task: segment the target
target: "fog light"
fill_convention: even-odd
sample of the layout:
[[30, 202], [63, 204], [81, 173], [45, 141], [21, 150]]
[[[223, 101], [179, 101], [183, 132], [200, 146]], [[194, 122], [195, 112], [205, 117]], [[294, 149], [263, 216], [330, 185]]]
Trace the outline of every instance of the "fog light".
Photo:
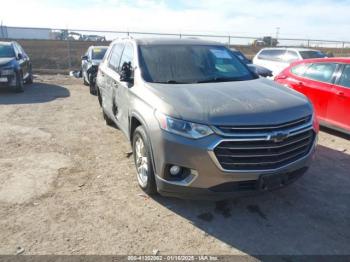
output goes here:
[[173, 176], [175, 176], [179, 175], [181, 171], [181, 167], [174, 165], [175, 166], [171, 166], [170, 170], [170, 174]]

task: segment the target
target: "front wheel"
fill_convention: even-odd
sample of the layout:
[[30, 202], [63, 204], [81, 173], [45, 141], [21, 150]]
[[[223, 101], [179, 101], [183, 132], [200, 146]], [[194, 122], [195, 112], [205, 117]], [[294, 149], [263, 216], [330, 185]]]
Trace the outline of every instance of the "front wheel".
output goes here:
[[90, 94], [95, 95], [97, 95], [96, 79], [96, 78], [93, 79], [90, 79], [89, 89], [90, 93]]
[[26, 84], [33, 84], [33, 76], [31, 72], [30, 75], [29, 74], [27, 81], [26, 79]]
[[83, 80], [83, 84], [86, 86], [90, 85], [89, 84], [86, 79], [85, 76], [85, 75], [86, 74], [82, 73]]
[[29, 72], [27, 79], [26, 80], [26, 84], [33, 84], [33, 74], [31, 66]]
[[16, 85], [15, 92], [19, 93], [24, 92], [24, 83], [23, 76], [22, 72], [19, 72], [16, 77]]
[[146, 132], [143, 126], [139, 126], [135, 131], [133, 137], [133, 144], [132, 142], [134, 160], [137, 172], [137, 179], [139, 185], [143, 191], [150, 195], [155, 194], [157, 190], [154, 173], [152, 162], [151, 150], [149, 140]]

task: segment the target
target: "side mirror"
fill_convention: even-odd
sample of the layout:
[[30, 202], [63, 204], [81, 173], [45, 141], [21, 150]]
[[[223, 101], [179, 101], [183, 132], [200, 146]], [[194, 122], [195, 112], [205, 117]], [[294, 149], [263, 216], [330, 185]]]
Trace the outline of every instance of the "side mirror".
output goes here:
[[133, 83], [133, 70], [131, 64], [131, 62], [124, 62], [124, 64], [122, 66], [120, 76], [120, 81], [124, 82]]
[[80, 58], [84, 61], [87, 61], [88, 60], [88, 56], [83, 56]]
[[19, 60], [23, 59], [23, 55], [20, 53], [18, 53], [17, 58]]

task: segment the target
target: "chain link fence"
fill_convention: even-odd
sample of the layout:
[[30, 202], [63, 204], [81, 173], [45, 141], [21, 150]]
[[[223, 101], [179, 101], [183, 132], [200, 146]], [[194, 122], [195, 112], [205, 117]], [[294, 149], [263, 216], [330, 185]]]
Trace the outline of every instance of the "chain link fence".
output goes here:
[[279, 38], [256, 36], [223, 35], [209, 34], [198, 34], [159, 32], [118, 31], [108, 30], [57, 29], [46, 28], [10, 27], [0, 25], [0, 39], [7, 40], [16, 40], [22, 45], [31, 58], [34, 70], [42, 72], [65, 73], [71, 70], [76, 70], [80, 68], [81, 57], [90, 45], [108, 45], [113, 39], [126, 37], [141, 38], [163, 37], [166, 38], [192, 38], [216, 41], [226, 45], [231, 48], [235, 48], [243, 52], [247, 57], [252, 58], [261, 48], [271, 46], [302, 47], [313, 48], [321, 50], [330, 55], [339, 56], [350, 56], [350, 42], [345, 41], [314, 39]]

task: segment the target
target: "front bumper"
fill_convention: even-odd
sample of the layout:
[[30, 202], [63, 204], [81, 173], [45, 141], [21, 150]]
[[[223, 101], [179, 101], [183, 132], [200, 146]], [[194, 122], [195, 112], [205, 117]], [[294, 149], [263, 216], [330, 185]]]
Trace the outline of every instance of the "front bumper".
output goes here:
[[265, 188], [262, 181], [263, 175], [261, 175], [259, 179], [255, 180], [244, 181], [236, 182], [228, 182], [209, 188], [205, 188], [189, 187], [172, 184], [158, 177], [157, 181], [157, 185], [158, 191], [161, 195], [170, 197], [174, 197], [186, 199], [197, 199], [220, 200], [230, 198], [253, 195], [273, 190], [276, 190], [292, 183], [302, 176], [309, 169], [306, 165], [305, 167], [301, 168], [289, 173], [279, 173], [276, 175], [280, 176], [280, 180], [285, 182], [278, 185], [272, 188]]
[[[172, 196], [182, 198], [201, 199], [209, 198], [218, 199], [245, 195], [279, 188], [289, 184], [294, 181], [307, 171], [315, 149], [317, 141], [317, 135], [308, 153], [303, 157], [293, 162], [279, 168], [273, 170], [233, 171], [228, 171], [219, 167], [212, 154], [212, 147], [224, 139], [220, 136], [215, 134], [203, 139], [193, 140], [168, 133], [163, 131], [159, 131], [152, 143], [158, 145], [153, 150], [153, 154], [155, 166], [157, 187], [160, 194], [167, 196]], [[178, 181], [169, 180], [167, 174], [167, 169], [169, 165], [177, 165], [191, 170], [191, 176], [184, 180]], [[269, 187], [266, 188], [262, 183], [262, 177], [271, 175], [277, 176], [281, 182], [279, 186]]]

